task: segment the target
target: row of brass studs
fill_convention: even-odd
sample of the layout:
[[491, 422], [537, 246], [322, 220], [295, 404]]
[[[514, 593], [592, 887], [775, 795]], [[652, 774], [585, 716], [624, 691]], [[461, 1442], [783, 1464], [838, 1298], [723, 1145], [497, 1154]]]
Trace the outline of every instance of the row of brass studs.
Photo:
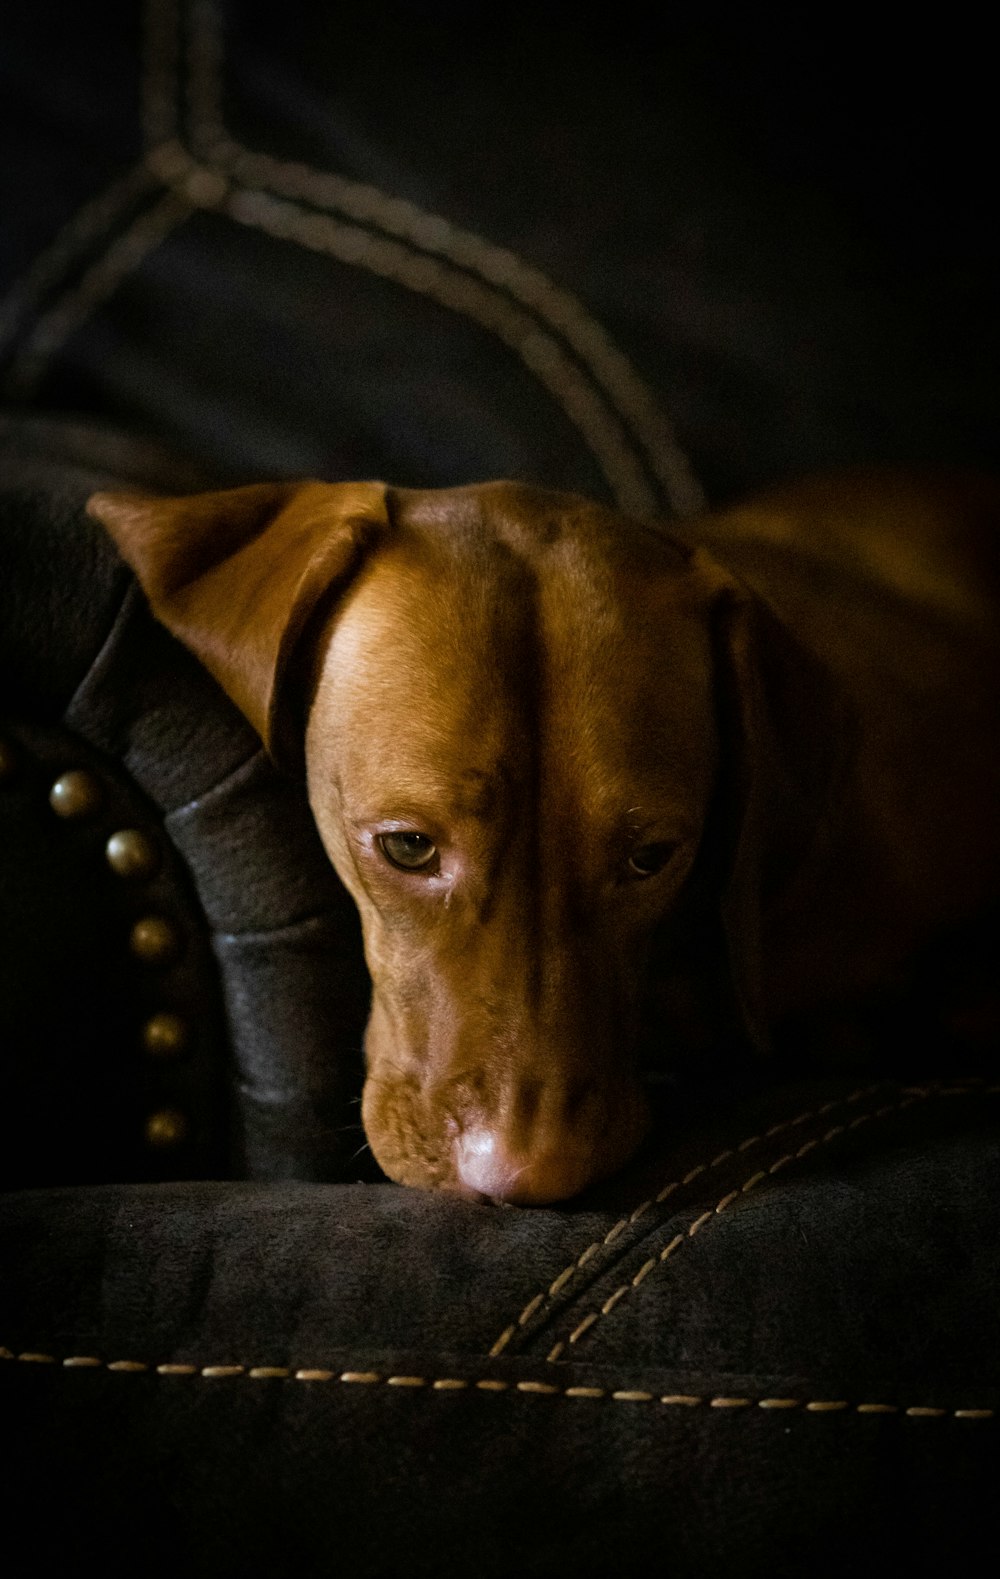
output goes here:
[[[160, 865], [160, 852], [152, 839], [138, 828], [124, 828], [112, 833], [105, 846], [105, 858], [113, 874], [126, 881], [145, 882], [155, 875]], [[57, 816], [69, 821], [82, 821], [98, 813], [103, 801], [99, 781], [86, 770], [72, 769], [62, 774], [50, 787], [49, 802]], [[158, 914], [149, 914], [134, 922], [129, 939], [130, 952], [139, 962], [153, 967], [169, 965], [180, 951], [180, 939], [172, 923]], [[181, 1056], [189, 1044], [189, 1026], [181, 1016], [171, 1011], [159, 1011], [147, 1019], [142, 1029], [142, 1045], [147, 1054], [160, 1060]], [[189, 1123], [181, 1110], [167, 1107], [153, 1112], [145, 1123], [145, 1140], [154, 1149], [170, 1149], [182, 1143], [188, 1135]], [[9, 743], [0, 738], [0, 784], [15, 777], [18, 757]]]

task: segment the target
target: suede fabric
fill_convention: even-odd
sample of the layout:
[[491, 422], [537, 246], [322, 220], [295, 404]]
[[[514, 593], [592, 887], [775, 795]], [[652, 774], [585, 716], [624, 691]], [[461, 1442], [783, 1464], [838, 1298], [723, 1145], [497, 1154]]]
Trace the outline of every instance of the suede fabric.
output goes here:
[[[812, 1113], [738, 1153], [738, 1167], [715, 1163], [631, 1222], [611, 1211], [503, 1211], [386, 1186], [182, 1185], [24, 1193], [3, 1203], [4, 1415], [18, 1445], [7, 1480], [9, 1521], [52, 1563], [98, 1554], [107, 1572], [124, 1572], [142, 1541], [147, 1571], [213, 1575], [480, 1571], [486, 1573], [875, 1573], [889, 1560], [921, 1575], [942, 1571], [961, 1549], [992, 1543], [991, 1486], [997, 1466], [991, 1297], [998, 1137], [995, 1094], [907, 1092], [885, 1086], [845, 1106], [814, 1091]], [[728, 1186], [792, 1158], [720, 1212]], [[732, 1139], [749, 1140], [759, 1113], [731, 1113]], [[673, 1180], [677, 1158], [661, 1158], [661, 1188]], [[837, 1121], [866, 1120], [825, 1141]], [[44, 1517], [55, 1489], [62, 1517]]]
[[432, 487], [506, 476], [662, 511], [692, 503], [684, 459], [714, 503], [807, 469], [870, 461], [996, 463], [997, 270], [989, 203], [990, 49], [971, 24], [863, 40], [849, 19], [709, 18], [687, 8], [662, 21], [640, 6], [585, 16], [544, 4], [505, 18], [389, 3], [362, 17], [291, 0], [279, 15], [260, 0], [97, 0], [77, 16], [46, 0], [11, 5], [4, 34], [1, 287], [10, 291], [0, 351], [9, 402], [86, 414], [148, 434], [227, 483], [311, 475]]

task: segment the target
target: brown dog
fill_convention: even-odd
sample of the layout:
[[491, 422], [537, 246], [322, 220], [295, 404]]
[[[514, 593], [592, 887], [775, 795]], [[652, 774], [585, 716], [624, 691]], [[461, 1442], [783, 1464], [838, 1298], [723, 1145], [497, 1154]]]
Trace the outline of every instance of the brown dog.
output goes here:
[[[331, 860], [359, 906], [373, 985], [363, 1117], [374, 1154], [392, 1179], [526, 1203], [566, 1198], [625, 1163], [648, 1124], [634, 1046], [652, 942], [669, 934], [689, 977], [728, 981], [747, 1032], [760, 1043], [781, 1020], [859, 998], [885, 980], [940, 927], [969, 916], [997, 893], [1000, 857], [994, 609], [976, 549], [1000, 529], [1000, 489], [984, 479], [922, 484], [899, 477], [858, 476], [794, 487], [748, 507], [695, 523], [693, 547], [576, 498], [503, 483], [434, 492], [316, 483], [257, 486], [178, 499], [100, 493], [88, 504], [136, 571], [158, 617], [204, 661], [280, 760], [304, 759], [310, 802]], [[685, 917], [697, 915], [719, 958], [684, 949]]]

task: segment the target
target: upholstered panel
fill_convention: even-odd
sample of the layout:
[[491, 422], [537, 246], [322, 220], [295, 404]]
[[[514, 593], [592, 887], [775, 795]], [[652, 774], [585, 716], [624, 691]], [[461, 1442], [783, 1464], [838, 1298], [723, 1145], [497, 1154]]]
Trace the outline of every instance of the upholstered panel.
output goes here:
[[[319, 844], [301, 789], [274, 772], [253, 733], [204, 672], [153, 620], [107, 539], [81, 513], [84, 499], [106, 476], [50, 466], [44, 486], [34, 460], [28, 467], [8, 453], [0, 545], [0, 661], [5, 768], [0, 798], [6, 854], [2, 910], [6, 984], [1, 1004], [13, 1101], [5, 1106], [4, 1179], [16, 1184], [181, 1174], [223, 1175], [234, 1166], [260, 1176], [335, 1177], [360, 1145], [356, 1108], [367, 992], [356, 917]], [[107, 842], [124, 831], [146, 840], [148, 851], [138, 868], [116, 873]], [[149, 1023], [165, 1013], [181, 1023], [170, 1047]]]
[[643, 1182], [623, 1185], [617, 1205], [574, 1210], [499, 1210], [385, 1186], [181, 1185], [21, 1194], [0, 1206], [0, 1393], [16, 1449], [5, 1476], [7, 1538], [30, 1542], [39, 1564], [70, 1565], [92, 1555], [111, 1574], [130, 1572], [140, 1549], [144, 1573], [213, 1576], [418, 1573], [559, 1574], [780, 1575], [950, 1571], [957, 1552], [994, 1551], [993, 1498], [1000, 1416], [992, 1301], [999, 1129], [995, 1088], [885, 1085], [804, 1087], [736, 1108], [661, 1152]]

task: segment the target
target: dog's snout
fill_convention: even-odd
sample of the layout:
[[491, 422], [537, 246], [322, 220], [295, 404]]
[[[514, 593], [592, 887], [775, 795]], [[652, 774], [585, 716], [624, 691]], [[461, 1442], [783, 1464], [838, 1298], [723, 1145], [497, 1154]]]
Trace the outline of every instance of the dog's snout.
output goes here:
[[496, 1128], [477, 1128], [466, 1131], [455, 1143], [454, 1156], [455, 1179], [460, 1191], [477, 1197], [525, 1205], [536, 1204], [565, 1198], [575, 1193], [579, 1186], [577, 1172], [565, 1156], [555, 1153], [521, 1156], [514, 1152]]
[[648, 1118], [644, 1103], [637, 1099], [604, 1104], [595, 1090], [592, 1103], [571, 1103], [558, 1120], [538, 1114], [526, 1133], [522, 1126], [506, 1122], [502, 1114], [494, 1122], [472, 1116], [453, 1141], [452, 1160], [455, 1187], [463, 1194], [520, 1205], [539, 1205], [565, 1200], [623, 1165], [638, 1147], [644, 1135]]

